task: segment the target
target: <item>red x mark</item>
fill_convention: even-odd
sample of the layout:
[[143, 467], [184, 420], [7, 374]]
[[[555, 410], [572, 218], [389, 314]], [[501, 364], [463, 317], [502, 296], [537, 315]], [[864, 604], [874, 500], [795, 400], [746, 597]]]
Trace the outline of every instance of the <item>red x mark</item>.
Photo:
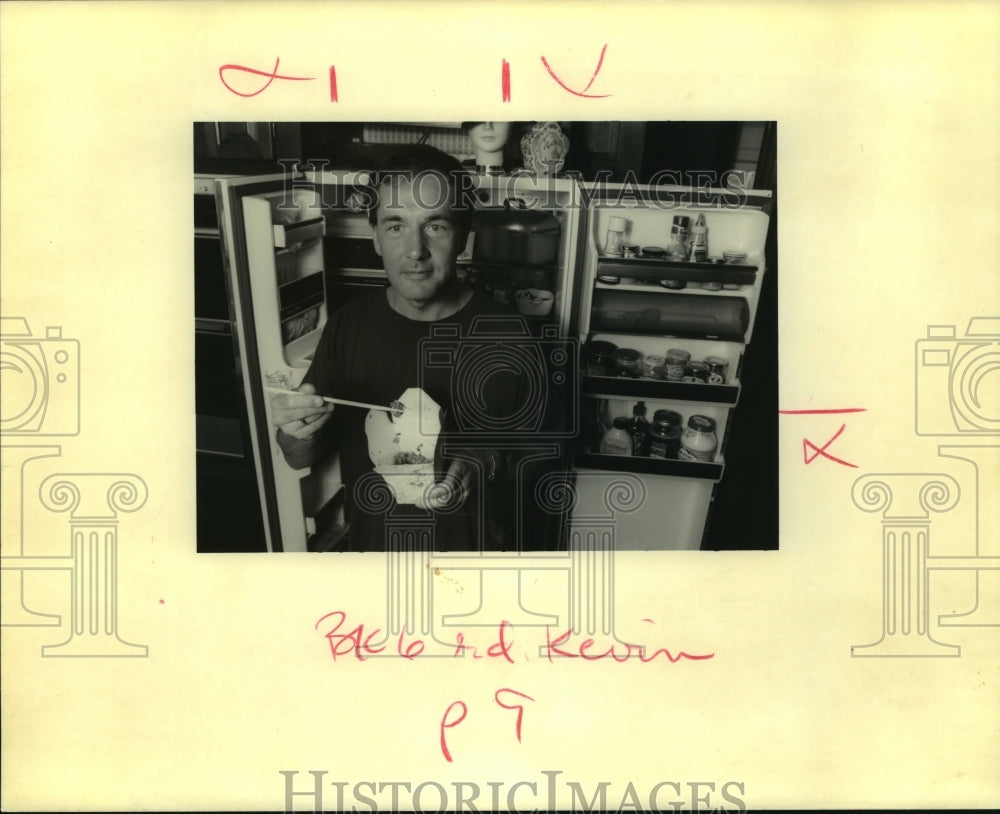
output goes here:
[[[846, 427], [846, 424], [842, 424], [840, 428], [821, 448], [815, 446], [809, 439], [803, 438], [804, 461], [807, 466], [820, 455], [842, 465], [857, 469], [857, 465], [850, 463], [830, 454], [826, 451], [831, 444], [840, 436]], [[809, 454], [810, 448], [815, 452], [811, 457]]]

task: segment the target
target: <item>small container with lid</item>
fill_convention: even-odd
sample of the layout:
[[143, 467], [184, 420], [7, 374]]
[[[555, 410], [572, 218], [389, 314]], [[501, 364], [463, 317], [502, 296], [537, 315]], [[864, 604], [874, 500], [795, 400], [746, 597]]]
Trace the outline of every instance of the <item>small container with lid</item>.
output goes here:
[[638, 244], [626, 243], [622, 245], [623, 253], [623, 258], [635, 258], [639, 256], [640, 250]]
[[633, 378], [639, 378], [641, 373], [641, 353], [635, 349], [627, 348], [618, 348], [614, 354], [614, 375], [622, 377]]
[[628, 429], [629, 419], [622, 417], [614, 418], [613, 426], [605, 432], [602, 438], [600, 449], [600, 454], [619, 455], [632, 455], [632, 439]]
[[647, 448], [649, 457], [661, 459], [678, 459], [680, 439], [682, 433], [681, 426], [681, 414], [670, 410], [662, 409], [656, 411], [647, 431]]
[[728, 378], [729, 361], [724, 358], [717, 356], [709, 356], [704, 360], [708, 368], [708, 383], [713, 384], [725, 384]]
[[666, 380], [666, 361], [664, 356], [654, 355], [646, 355], [643, 360], [641, 374], [641, 378], [659, 380]]
[[657, 246], [646, 246], [641, 248], [641, 257], [645, 259], [654, 260], [665, 260], [667, 257], [667, 252], [664, 248]]
[[616, 345], [610, 342], [601, 340], [593, 340], [585, 344], [583, 348], [584, 363], [586, 375], [595, 376], [614, 376], [614, 355], [617, 349]]
[[679, 459], [687, 461], [700, 462], [713, 462], [718, 444], [715, 428], [715, 421], [707, 416], [699, 415], [691, 415], [680, 439]]
[[707, 383], [709, 375], [709, 366], [703, 362], [691, 360], [685, 366], [683, 381], [694, 383]]
[[670, 349], [666, 352], [665, 359], [666, 381], [682, 381], [685, 374], [685, 367], [690, 359], [690, 353], [681, 349]]

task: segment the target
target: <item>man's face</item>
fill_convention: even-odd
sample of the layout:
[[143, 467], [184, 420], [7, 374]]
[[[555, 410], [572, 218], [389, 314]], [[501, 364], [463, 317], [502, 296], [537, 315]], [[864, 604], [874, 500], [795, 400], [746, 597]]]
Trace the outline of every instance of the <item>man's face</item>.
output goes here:
[[455, 276], [455, 262], [464, 247], [466, 236], [451, 211], [452, 193], [445, 180], [434, 174], [425, 173], [415, 176], [412, 181], [402, 178], [391, 180], [379, 190], [379, 200], [373, 237], [375, 250], [382, 258], [389, 282], [401, 297], [420, 307], [440, 301], [447, 296]]

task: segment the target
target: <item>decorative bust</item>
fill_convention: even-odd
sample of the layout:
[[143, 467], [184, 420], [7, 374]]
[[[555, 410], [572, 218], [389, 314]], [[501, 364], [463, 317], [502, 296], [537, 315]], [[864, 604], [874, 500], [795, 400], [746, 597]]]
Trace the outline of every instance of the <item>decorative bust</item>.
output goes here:
[[569, 149], [569, 140], [557, 122], [536, 122], [531, 129], [520, 139], [525, 168], [541, 176], [554, 176], [560, 172]]

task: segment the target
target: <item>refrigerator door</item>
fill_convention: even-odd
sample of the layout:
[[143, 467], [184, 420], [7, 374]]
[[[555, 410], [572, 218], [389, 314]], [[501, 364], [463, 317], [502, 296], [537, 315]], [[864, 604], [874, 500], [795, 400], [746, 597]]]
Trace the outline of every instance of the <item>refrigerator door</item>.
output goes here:
[[[318, 174], [310, 176], [281, 174], [216, 180], [216, 197], [227, 275], [228, 292], [235, 317], [237, 362], [246, 400], [252, 446], [268, 551], [306, 551], [313, 536], [325, 534], [341, 520], [342, 487], [336, 458], [311, 468], [293, 470], [284, 460], [271, 419], [272, 388], [295, 389], [303, 379], [328, 316], [323, 243], [330, 200], [344, 200], [344, 195], [331, 195]], [[338, 178], [346, 189], [356, 180], [348, 173]]]
[[[605, 184], [582, 188], [586, 214], [575, 311], [579, 320], [576, 334], [585, 349], [581, 391], [591, 418], [582, 435], [575, 459], [578, 498], [571, 521], [572, 531], [589, 529], [594, 517], [605, 518], [617, 549], [698, 550], [717, 487], [725, 478], [725, 445], [733, 411], [739, 409], [741, 361], [751, 339], [764, 271], [764, 247], [770, 223], [771, 192]], [[693, 416], [709, 418], [716, 429], [717, 445], [710, 460], [686, 460], [676, 453], [611, 455], [601, 448], [602, 433], [615, 417], [629, 419], [640, 401], [651, 423], [659, 410], [677, 414], [684, 429]], [[677, 252], [675, 225], [703, 223], [707, 226], [706, 256]], [[621, 359], [640, 359], [640, 373], [615, 362], [614, 350], [622, 350]], [[608, 236], [622, 235], [633, 248], [629, 256]], [[623, 489], [635, 498], [627, 507], [618, 506]], [[687, 369], [687, 361], [699, 362], [706, 375]]]

